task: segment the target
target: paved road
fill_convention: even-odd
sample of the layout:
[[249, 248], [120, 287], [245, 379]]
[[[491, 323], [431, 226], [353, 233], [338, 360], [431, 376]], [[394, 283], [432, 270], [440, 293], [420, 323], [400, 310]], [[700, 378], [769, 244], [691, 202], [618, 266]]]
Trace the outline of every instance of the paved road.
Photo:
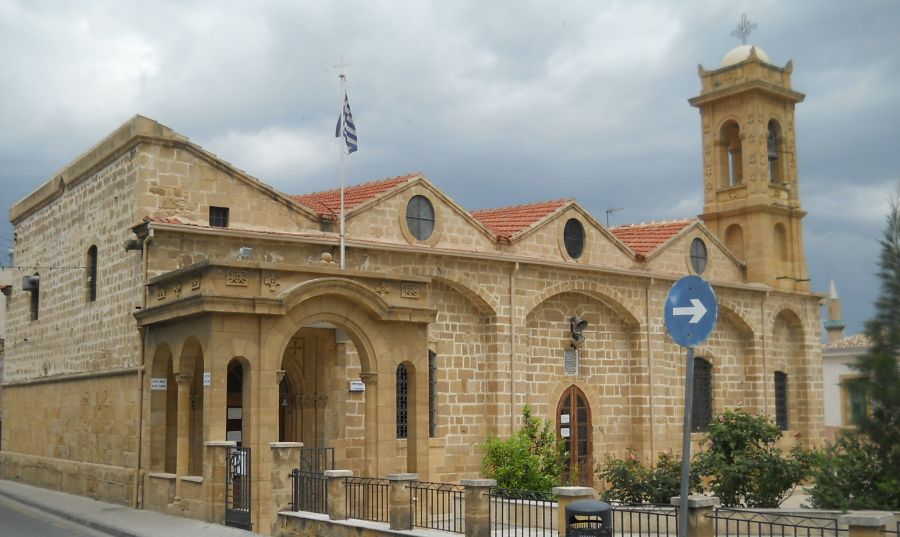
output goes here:
[[98, 532], [77, 524], [30, 507], [0, 495], [0, 537], [109, 537], [108, 534]]

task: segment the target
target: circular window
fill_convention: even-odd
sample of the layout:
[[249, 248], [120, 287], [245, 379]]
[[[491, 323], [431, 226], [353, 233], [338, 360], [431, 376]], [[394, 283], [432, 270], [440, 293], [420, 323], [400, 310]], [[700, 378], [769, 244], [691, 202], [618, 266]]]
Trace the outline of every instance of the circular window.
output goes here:
[[691, 266], [696, 274], [702, 274], [706, 267], [708, 259], [707, 254], [707, 248], [704, 242], [699, 238], [694, 238], [691, 243], [690, 252], [690, 258]]
[[580, 258], [584, 249], [585, 234], [583, 226], [577, 219], [573, 218], [567, 221], [564, 228], [563, 238], [566, 251], [571, 258], [576, 259]]
[[417, 195], [411, 198], [407, 206], [406, 217], [407, 225], [411, 233], [416, 240], [423, 241], [427, 240], [432, 234], [434, 230], [435, 220], [435, 213], [434, 208], [429, 200], [425, 196]]

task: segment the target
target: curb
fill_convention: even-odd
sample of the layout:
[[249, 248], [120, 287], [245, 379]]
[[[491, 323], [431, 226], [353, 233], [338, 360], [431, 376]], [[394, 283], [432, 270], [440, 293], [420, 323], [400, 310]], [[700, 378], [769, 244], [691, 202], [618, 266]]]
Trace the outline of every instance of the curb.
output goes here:
[[28, 498], [17, 495], [8, 491], [0, 490], [0, 495], [17, 502], [77, 524], [117, 537], [140, 537], [138, 534], [129, 532], [120, 528], [92, 520], [75, 514], [51, 507], [39, 502], [36, 502]]

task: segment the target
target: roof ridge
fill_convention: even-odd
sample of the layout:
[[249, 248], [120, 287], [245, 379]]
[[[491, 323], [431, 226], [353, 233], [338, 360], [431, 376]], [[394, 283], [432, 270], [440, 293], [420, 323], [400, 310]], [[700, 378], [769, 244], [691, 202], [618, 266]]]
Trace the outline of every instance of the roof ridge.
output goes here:
[[661, 220], [657, 221], [653, 220], [646, 222], [623, 224], [612, 226], [608, 229], [649, 226], [656, 226], [668, 224], [676, 224], [683, 223], [685, 224], [700, 221], [695, 217], [686, 217], [681, 219]]
[[[396, 176], [373, 180], [361, 183], [345, 186], [344, 190], [354, 189], [368, 187], [402, 179], [409, 179], [413, 177], [422, 175], [422, 172], [412, 172], [410, 173]], [[319, 196], [328, 194], [339, 193], [341, 189], [338, 188], [299, 194], [292, 194], [288, 197], [294, 198], [312, 196]]]
[[555, 204], [561, 205], [570, 202], [575, 201], [574, 198], [560, 198], [558, 199], [548, 200], [529, 203], [525, 203], [508, 206], [491, 208], [477, 209], [469, 211], [471, 214], [505, 210], [510, 210], [544, 205]]

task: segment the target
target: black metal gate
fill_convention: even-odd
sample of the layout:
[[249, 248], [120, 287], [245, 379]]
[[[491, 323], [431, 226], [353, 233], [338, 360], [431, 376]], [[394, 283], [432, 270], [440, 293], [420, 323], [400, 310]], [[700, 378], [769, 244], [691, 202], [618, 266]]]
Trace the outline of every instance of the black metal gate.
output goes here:
[[327, 481], [324, 475], [325, 470], [334, 469], [334, 448], [301, 448], [301, 455], [300, 466], [291, 473], [293, 487], [292, 496], [292, 510], [322, 513], [327, 512]]
[[225, 525], [248, 530], [252, 530], [251, 515], [251, 453], [250, 448], [229, 447], [227, 451], [227, 464], [225, 502]]

